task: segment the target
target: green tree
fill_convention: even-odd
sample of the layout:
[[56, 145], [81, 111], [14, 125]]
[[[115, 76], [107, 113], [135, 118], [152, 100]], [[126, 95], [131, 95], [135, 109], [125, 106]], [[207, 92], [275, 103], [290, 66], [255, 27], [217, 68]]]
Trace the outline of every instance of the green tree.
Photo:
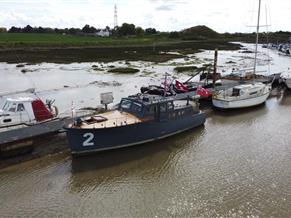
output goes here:
[[149, 28], [145, 29], [145, 34], [148, 35], [152, 35], [157, 33], [156, 29], [154, 28]]
[[144, 30], [140, 27], [136, 27], [135, 30], [136, 35], [141, 36], [145, 35], [144, 34]]
[[87, 24], [82, 28], [82, 32], [85, 33], [94, 33], [98, 30], [96, 28]]
[[6, 33], [7, 31], [7, 29], [3, 27], [0, 27], [0, 33]]
[[121, 27], [118, 28], [118, 34], [122, 36], [133, 35], [135, 35], [135, 25], [133, 24], [123, 23]]
[[24, 32], [22, 33], [32, 33], [33, 32], [33, 28], [29, 25], [25, 26], [27, 27], [24, 27], [22, 31]]

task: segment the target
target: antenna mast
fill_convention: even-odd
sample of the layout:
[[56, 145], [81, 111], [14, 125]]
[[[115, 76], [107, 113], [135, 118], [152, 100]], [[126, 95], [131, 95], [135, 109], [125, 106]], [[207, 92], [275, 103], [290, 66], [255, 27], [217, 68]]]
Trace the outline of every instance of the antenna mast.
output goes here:
[[117, 10], [117, 6], [115, 3], [114, 10], [114, 28], [118, 27], [118, 21]]
[[259, 36], [260, 19], [261, 5], [261, 0], [259, 0], [259, 4], [258, 15], [257, 25], [256, 40], [255, 54], [254, 65], [254, 74], [253, 78], [255, 78], [256, 69], [257, 57], [258, 48]]

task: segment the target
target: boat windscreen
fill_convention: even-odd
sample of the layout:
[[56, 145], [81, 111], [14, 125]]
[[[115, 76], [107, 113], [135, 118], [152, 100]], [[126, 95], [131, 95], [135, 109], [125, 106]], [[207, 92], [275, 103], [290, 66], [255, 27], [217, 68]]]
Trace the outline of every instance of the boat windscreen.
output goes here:
[[235, 96], [240, 96], [240, 89], [234, 88], [233, 88], [232, 92], [232, 96], [237, 97]]
[[6, 101], [2, 109], [5, 111], [7, 111], [9, 106], [9, 103]]
[[134, 102], [132, 105], [131, 111], [135, 113], [141, 113], [142, 109], [142, 105], [138, 103]]
[[132, 101], [125, 99], [121, 101], [120, 108], [122, 109], [129, 110], [131, 106], [132, 102]]

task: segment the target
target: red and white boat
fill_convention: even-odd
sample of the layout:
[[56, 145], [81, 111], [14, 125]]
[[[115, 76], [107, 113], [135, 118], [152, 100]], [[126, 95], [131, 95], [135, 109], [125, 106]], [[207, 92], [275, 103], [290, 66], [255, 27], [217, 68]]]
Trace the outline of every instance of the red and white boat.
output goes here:
[[2, 101], [2, 107], [0, 110], [0, 154], [8, 148], [4, 145], [8, 145], [37, 137], [43, 135], [49, 134], [60, 130], [64, 124], [64, 119], [58, 118], [58, 111], [56, 107], [52, 105], [54, 103], [51, 101], [47, 101], [46, 104], [38, 97], [25, 97], [5, 98], [1, 97]]
[[42, 100], [38, 98], [26, 97], [20, 97], [16, 98], [6, 98], [4, 105], [0, 111], [0, 126], [1, 130], [6, 130], [10, 128], [17, 128], [21, 126], [34, 125], [42, 122], [46, 122], [57, 117], [57, 109], [54, 105], [52, 108], [51, 104], [45, 105]]

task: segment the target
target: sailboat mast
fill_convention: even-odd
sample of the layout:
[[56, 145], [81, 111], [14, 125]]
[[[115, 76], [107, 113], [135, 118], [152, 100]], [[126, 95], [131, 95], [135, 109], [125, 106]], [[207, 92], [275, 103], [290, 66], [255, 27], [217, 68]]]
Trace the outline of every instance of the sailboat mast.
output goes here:
[[253, 78], [255, 78], [256, 69], [257, 59], [258, 44], [259, 40], [259, 33], [260, 21], [261, 5], [261, 0], [259, 0], [259, 4], [258, 15], [257, 26], [256, 39], [255, 52], [254, 67], [254, 74]]

